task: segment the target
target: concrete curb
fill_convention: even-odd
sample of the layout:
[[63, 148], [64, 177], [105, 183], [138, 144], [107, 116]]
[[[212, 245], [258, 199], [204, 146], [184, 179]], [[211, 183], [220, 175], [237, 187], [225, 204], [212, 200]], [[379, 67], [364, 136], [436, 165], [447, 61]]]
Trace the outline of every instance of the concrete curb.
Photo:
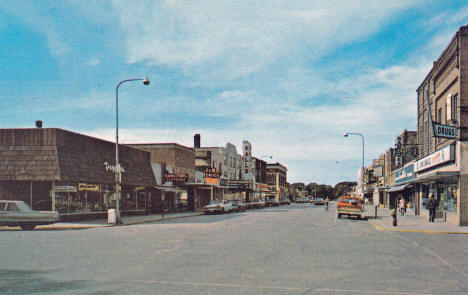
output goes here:
[[148, 220], [132, 222], [127, 222], [120, 225], [110, 225], [113, 226], [121, 226], [134, 225], [147, 223], [154, 222], [163, 221], [173, 219], [178, 219], [204, 215], [204, 213], [199, 213], [191, 215], [176, 216], [164, 218], [160, 218]]
[[468, 232], [461, 232], [443, 231], [423, 230], [413, 229], [408, 229], [390, 228], [379, 225], [373, 222], [372, 223], [376, 229], [384, 231], [406, 232], [418, 233], [435, 234], [468, 234]]
[[[95, 228], [112, 227], [124, 226], [135, 225], [154, 222], [163, 221], [174, 219], [178, 219], [191, 217], [205, 215], [202, 213], [197, 213], [192, 215], [172, 216], [168, 215], [167, 217], [163, 218], [159, 217], [159, 218], [152, 219], [140, 221], [130, 222], [125, 222], [121, 224], [88, 224], [90, 225], [82, 224], [62, 224], [58, 223], [50, 225], [37, 226], [33, 231], [42, 230], [40, 231], [67, 230], [79, 230]], [[24, 231], [19, 227], [14, 227], [0, 226], [0, 231]]]

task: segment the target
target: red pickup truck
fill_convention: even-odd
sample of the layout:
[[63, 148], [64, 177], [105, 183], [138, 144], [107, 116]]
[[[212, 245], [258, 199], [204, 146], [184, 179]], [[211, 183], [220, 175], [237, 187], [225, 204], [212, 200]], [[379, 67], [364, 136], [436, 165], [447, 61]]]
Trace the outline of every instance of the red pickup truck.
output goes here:
[[363, 206], [359, 197], [347, 196], [342, 196], [339, 200], [337, 204], [337, 217], [340, 218], [344, 215], [351, 216], [355, 216], [361, 219], [364, 211]]

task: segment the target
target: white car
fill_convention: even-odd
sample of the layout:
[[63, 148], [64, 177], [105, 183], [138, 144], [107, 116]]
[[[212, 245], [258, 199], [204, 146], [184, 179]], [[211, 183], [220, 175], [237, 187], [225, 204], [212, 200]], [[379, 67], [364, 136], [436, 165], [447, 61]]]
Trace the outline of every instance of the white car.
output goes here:
[[51, 224], [59, 221], [59, 215], [57, 212], [41, 211], [35, 211], [30, 208], [25, 202], [21, 201], [0, 200], [0, 226], [20, 226], [24, 230], [30, 230], [34, 229], [36, 225], [42, 225]]
[[221, 202], [217, 200], [212, 200], [209, 205], [204, 206], [203, 209], [205, 214], [222, 213], [227, 213], [232, 211], [233, 209], [233, 207], [231, 203], [229, 202]]

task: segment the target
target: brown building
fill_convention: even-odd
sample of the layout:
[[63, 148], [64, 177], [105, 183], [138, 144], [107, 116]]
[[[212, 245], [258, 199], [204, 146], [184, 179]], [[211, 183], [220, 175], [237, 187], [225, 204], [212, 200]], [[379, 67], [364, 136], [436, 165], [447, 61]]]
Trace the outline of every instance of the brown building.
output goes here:
[[279, 201], [285, 198], [289, 198], [289, 192], [287, 184], [287, 168], [278, 162], [273, 164], [267, 164], [266, 168], [267, 184], [268, 188], [273, 192], [276, 200]]
[[[115, 206], [115, 175], [112, 171], [115, 166], [115, 143], [56, 128], [34, 129], [0, 129], [0, 199], [23, 200], [37, 210], [51, 210], [58, 211], [63, 219], [78, 217], [95, 216], [107, 213], [107, 208]], [[153, 188], [156, 184], [150, 163], [150, 154], [144, 151], [125, 146], [119, 146], [119, 157], [120, 163], [124, 170], [122, 177], [121, 210], [125, 213], [146, 213], [153, 192]]]
[[190, 211], [196, 210], [196, 203], [194, 187], [187, 184], [195, 182], [195, 149], [175, 143], [149, 143], [147, 144], [129, 144], [129, 146], [148, 151], [151, 155], [151, 164], [156, 178], [157, 186], [156, 196], [150, 206], [150, 212], [160, 212], [162, 201], [164, 201], [164, 207], [170, 212], [191, 210]]
[[429, 193], [434, 193], [439, 201], [438, 215], [447, 219], [447, 221], [462, 225], [468, 224], [468, 104], [468, 26], [464, 26], [454, 35], [447, 47], [433, 64], [433, 66], [417, 90], [418, 108], [418, 159], [415, 164], [414, 169], [416, 176], [415, 183], [416, 205], [423, 216], [428, 214], [424, 205]]

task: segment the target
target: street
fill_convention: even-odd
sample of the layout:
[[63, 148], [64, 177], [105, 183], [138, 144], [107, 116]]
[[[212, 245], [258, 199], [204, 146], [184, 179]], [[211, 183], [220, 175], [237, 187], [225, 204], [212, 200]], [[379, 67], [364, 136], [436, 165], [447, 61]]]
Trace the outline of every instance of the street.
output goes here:
[[315, 207], [309, 203], [284, 206], [229, 214], [200, 216], [139, 225], [64, 231], [0, 231], [0, 294], [334, 294], [390, 294], [399, 295], [422, 294], [467, 294], [468, 262], [467, 235], [437, 235], [379, 231], [369, 221], [354, 219], [337, 219], [334, 204], [326, 212], [323, 206]]

